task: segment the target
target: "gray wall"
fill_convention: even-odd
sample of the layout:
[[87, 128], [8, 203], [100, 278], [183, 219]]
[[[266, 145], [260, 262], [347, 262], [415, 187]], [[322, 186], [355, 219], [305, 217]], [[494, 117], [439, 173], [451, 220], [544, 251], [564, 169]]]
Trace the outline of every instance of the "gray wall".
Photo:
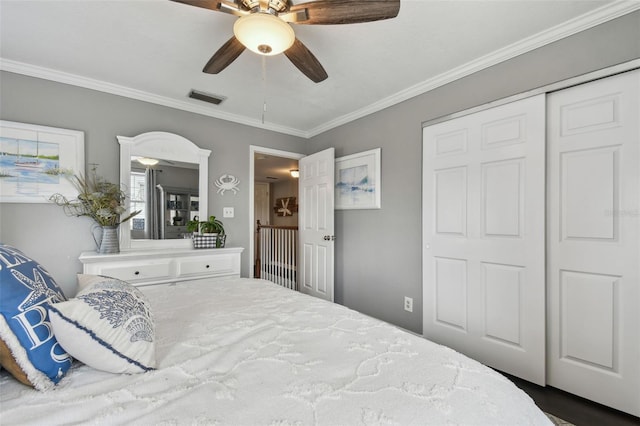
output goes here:
[[[594, 70], [640, 57], [640, 13], [634, 13], [496, 66], [318, 136], [309, 141], [103, 93], [3, 72], [0, 76], [2, 91], [0, 102], [0, 118], [10, 120], [85, 131], [86, 163], [99, 163], [99, 170], [107, 179], [118, 180], [118, 146], [115, 135], [133, 136], [148, 131], [169, 131], [190, 139], [200, 146], [213, 151], [210, 161], [210, 180], [228, 172], [241, 180], [240, 194], [220, 196], [211, 188], [209, 207], [211, 213], [221, 217], [223, 206], [235, 206], [236, 218], [223, 221], [230, 236], [229, 245], [249, 247], [248, 206], [249, 144], [295, 152], [312, 153], [331, 146], [335, 147], [337, 157], [378, 147], [382, 147], [382, 210], [336, 211], [336, 302], [417, 332], [422, 330], [421, 237], [421, 126], [425, 121]], [[17, 246], [43, 263], [65, 288], [75, 290], [75, 274], [82, 269], [77, 259], [80, 252], [95, 249], [89, 233], [90, 220], [66, 217], [58, 207], [46, 204], [0, 204], [0, 241]], [[402, 308], [404, 295], [414, 298], [414, 313], [406, 313]], [[243, 257], [243, 275], [249, 275], [249, 257], [246, 251]]]
[[[421, 222], [421, 158], [422, 154], [421, 131], [423, 122], [562, 80], [640, 57], [640, 13], [634, 13], [521, 56], [348, 124], [324, 133], [313, 138], [314, 151], [335, 146], [337, 157], [375, 148], [381, 147], [382, 209], [336, 211], [335, 280], [335, 299], [338, 303], [417, 332], [422, 331]], [[413, 314], [403, 311], [404, 295], [414, 298]]]
[[[116, 135], [133, 136], [150, 131], [167, 131], [186, 137], [201, 147], [213, 151], [209, 160], [209, 213], [222, 218], [222, 207], [235, 207], [235, 218], [223, 220], [228, 236], [227, 245], [249, 248], [249, 145], [256, 145], [299, 153], [304, 139], [215, 119], [204, 116], [95, 91], [10, 73], [2, 72], [0, 78], [2, 93], [0, 100], [0, 119], [85, 131], [85, 160], [88, 171], [92, 163], [98, 164], [98, 173], [113, 182], [119, 181], [119, 146]], [[0, 241], [18, 247], [44, 265], [68, 294], [75, 294], [76, 284], [75, 274], [82, 270], [78, 257], [82, 251], [96, 250], [90, 231], [92, 222], [85, 218], [69, 218], [64, 215], [61, 208], [50, 204], [27, 204], [1, 203], [0, 208]], [[240, 191], [237, 195], [227, 192], [223, 195], [217, 193], [213, 181], [222, 174], [231, 174], [240, 179]], [[245, 250], [242, 260], [243, 276], [248, 276], [250, 268], [249, 252]]]

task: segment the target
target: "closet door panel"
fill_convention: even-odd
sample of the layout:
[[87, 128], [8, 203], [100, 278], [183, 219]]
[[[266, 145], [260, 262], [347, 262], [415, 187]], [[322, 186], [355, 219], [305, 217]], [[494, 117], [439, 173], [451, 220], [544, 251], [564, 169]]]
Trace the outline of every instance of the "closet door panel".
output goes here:
[[439, 234], [444, 234], [457, 235], [462, 237], [466, 236], [467, 212], [467, 183], [466, 168], [462, 167], [456, 167], [446, 169], [436, 170], [434, 174], [435, 186], [435, 194], [437, 210], [435, 211], [436, 231]]
[[560, 346], [560, 357], [588, 367], [614, 372], [617, 366], [616, 361], [619, 357], [619, 344], [618, 337], [616, 332], [619, 326], [616, 320], [620, 313], [617, 286], [620, 277], [607, 275], [562, 271], [560, 279], [560, 333], [561, 337]]
[[483, 285], [485, 297], [485, 321], [484, 336], [488, 339], [493, 339], [499, 342], [521, 348], [522, 324], [521, 320], [523, 313], [521, 309], [523, 302], [524, 268], [508, 265], [483, 263]]
[[517, 159], [483, 164], [481, 169], [482, 183], [482, 201], [483, 237], [522, 238], [522, 224], [524, 217], [523, 206], [524, 200], [523, 196], [524, 186], [524, 164], [522, 159]]
[[614, 212], [619, 195], [618, 179], [619, 175], [619, 146], [564, 152], [560, 154], [560, 170], [561, 234], [563, 240], [606, 240], [613, 241], [617, 239], [617, 227]]
[[553, 386], [635, 415], [640, 415], [640, 126], [640, 71], [633, 71], [553, 93], [548, 98], [548, 313], [549, 319], [548, 342], [548, 382]]
[[459, 303], [467, 299], [467, 281], [466, 260], [437, 257], [434, 258], [435, 272], [436, 304], [435, 320], [441, 325], [448, 327], [452, 327], [460, 331], [467, 332], [467, 307], [466, 303]]
[[425, 337], [453, 348], [490, 366], [540, 384], [545, 384], [544, 192], [545, 130], [545, 99], [541, 95], [424, 128], [423, 139], [423, 290], [423, 325]]

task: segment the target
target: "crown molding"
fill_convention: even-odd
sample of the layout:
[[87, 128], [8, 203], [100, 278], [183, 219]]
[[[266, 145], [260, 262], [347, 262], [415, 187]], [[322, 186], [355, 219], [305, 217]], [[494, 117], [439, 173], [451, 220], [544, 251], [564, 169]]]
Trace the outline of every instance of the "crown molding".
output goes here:
[[618, 0], [580, 16], [503, 48], [430, 79], [424, 81], [365, 107], [327, 122], [309, 130], [298, 129], [266, 123], [243, 116], [216, 111], [204, 106], [195, 105], [189, 102], [158, 95], [124, 86], [16, 61], [0, 58], [0, 70], [58, 82], [174, 108], [231, 122], [308, 139], [324, 132], [397, 104], [464, 77], [561, 39], [575, 34], [640, 9], [640, 2], [633, 0]]
[[307, 133], [293, 128], [265, 123], [242, 116], [213, 110], [205, 106], [195, 105], [189, 102], [155, 94], [124, 86], [52, 69], [6, 59], [0, 57], [0, 70], [76, 86], [151, 103], [169, 107], [236, 123], [300, 137], [307, 138]]
[[477, 72], [559, 40], [596, 26], [640, 9], [640, 1], [618, 0], [556, 26], [524, 39], [470, 62], [401, 91], [368, 106], [337, 118], [308, 131], [308, 137], [312, 137], [334, 128], [379, 111], [407, 100]]

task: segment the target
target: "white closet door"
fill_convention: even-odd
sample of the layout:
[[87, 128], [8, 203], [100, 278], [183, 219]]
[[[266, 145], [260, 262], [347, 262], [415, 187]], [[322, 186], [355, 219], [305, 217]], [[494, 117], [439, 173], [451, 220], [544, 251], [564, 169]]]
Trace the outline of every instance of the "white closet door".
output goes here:
[[553, 93], [548, 97], [549, 121], [548, 143], [549, 159], [548, 274], [549, 296], [549, 331], [548, 382], [553, 386], [635, 415], [640, 415], [640, 187], [640, 111], [640, 71], [634, 71]]
[[545, 229], [545, 96], [541, 95], [427, 127], [423, 131], [423, 328], [426, 338], [446, 345], [495, 368], [539, 384], [545, 384], [545, 280], [544, 247]]

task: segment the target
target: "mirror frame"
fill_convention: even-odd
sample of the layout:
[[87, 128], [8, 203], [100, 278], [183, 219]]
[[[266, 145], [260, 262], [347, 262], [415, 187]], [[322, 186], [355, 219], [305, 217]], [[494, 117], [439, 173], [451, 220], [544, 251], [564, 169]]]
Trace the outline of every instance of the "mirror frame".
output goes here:
[[[200, 148], [189, 140], [181, 136], [166, 132], [153, 131], [141, 134], [134, 137], [117, 136], [120, 147], [120, 182], [127, 196], [125, 201], [126, 215], [130, 213], [130, 194], [129, 190], [131, 169], [131, 156], [134, 155], [199, 164], [199, 204], [201, 217], [208, 217], [208, 162], [211, 151]], [[149, 239], [131, 239], [131, 233], [120, 229], [120, 246], [122, 250], [145, 249], [181, 248], [192, 248], [192, 243], [190, 239], [153, 240]]]

